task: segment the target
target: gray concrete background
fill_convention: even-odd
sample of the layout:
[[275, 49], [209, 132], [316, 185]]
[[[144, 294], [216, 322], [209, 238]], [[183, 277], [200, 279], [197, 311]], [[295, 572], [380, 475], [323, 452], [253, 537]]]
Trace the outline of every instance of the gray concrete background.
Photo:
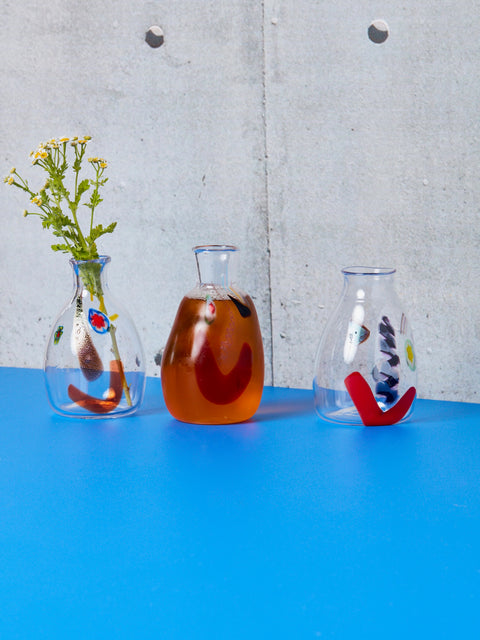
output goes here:
[[[28, 154], [41, 141], [55, 136], [92, 135], [91, 154], [107, 157], [109, 182], [98, 214], [103, 223], [118, 219], [118, 229], [100, 243], [102, 251], [112, 256], [109, 277], [112, 293], [131, 309], [145, 345], [149, 375], [160, 375], [154, 357], [166, 341], [180, 298], [196, 282], [192, 245], [213, 242], [236, 243], [241, 249], [241, 283], [254, 299], [260, 317], [267, 359], [266, 382], [278, 386], [310, 387], [316, 346], [323, 328], [341, 293], [341, 266], [360, 264], [397, 267], [397, 290], [404, 301], [415, 332], [420, 397], [478, 402], [480, 375], [479, 233], [480, 165], [480, 18], [474, 0], [433, 2], [274, 0], [189, 1], [185, 3], [105, 0], [100, 7], [95, 1], [4, 1], [0, 35], [2, 86], [0, 106], [0, 154], [5, 175], [12, 165], [40, 184], [40, 172], [29, 166]], [[1, 300], [0, 366], [41, 367], [45, 343], [55, 316], [71, 293], [71, 276], [67, 257], [50, 251], [51, 238], [35, 219], [21, 217], [26, 204], [20, 193], [4, 185], [0, 192], [2, 231], [0, 238]], [[390, 32], [384, 44], [373, 44], [366, 31], [374, 19], [384, 19]], [[154, 50], [145, 41], [145, 33], [152, 24], [163, 28], [165, 43]]]

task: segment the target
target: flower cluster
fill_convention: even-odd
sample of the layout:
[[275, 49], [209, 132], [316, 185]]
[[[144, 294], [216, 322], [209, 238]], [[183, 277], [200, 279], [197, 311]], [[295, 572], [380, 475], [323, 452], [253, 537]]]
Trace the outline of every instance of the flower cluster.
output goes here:
[[[53, 250], [69, 253], [77, 260], [90, 260], [99, 258], [96, 241], [102, 235], [114, 232], [116, 221], [105, 228], [100, 224], [94, 226], [94, 213], [96, 208], [102, 201], [100, 190], [109, 179], [103, 176], [108, 165], [104, 158], [90, 157], [88, 161], [93, 171], [93, 178], [80, 179], [80, 173], [90, 136], [79, 137], [54, 138], [41, 144], [30, 155], [33, 165], [38, 166], [45, 170], [48, 177], [44, 184], [36, 191], [31, 189], [27, 180], [23, 179], [14, 166], [4, 180], [6, 184], [15, 186], [26, 192], [35, 210], [24, 210], [24, 216], [34, 215], [40, 217], [43, 228], [51, 228], [54, 235], [62, 239], [61, 243], [52, 245]], [[91, 210], [86, 225], [88, 230], [82, 230], [79, 219], [79, 208], [81, 204]], [[72, 172], [72, 184], [68, 189], [66, 178], [69, 167]], [[82, 198], [89, 191], [90, 198], [82, 203]], [[73, 157], [70, 165], [68, 156], [69, 152]]]

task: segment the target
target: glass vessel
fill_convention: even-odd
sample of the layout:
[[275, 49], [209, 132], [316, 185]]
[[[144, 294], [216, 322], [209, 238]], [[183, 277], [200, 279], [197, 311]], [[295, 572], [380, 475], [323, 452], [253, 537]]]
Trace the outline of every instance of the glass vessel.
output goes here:
[[413, 408], [416, 380], [416, 359], [411, 328], [394, 288], [395, 268], [349, 267], [342, 270], [344, 281], [343, 291], [337, 307], [327, 323], [317, 350], [313, 385], [316, 409], [321, 418], [333, 422], [354, 425], [374, 425], [391, 424], [407, 419]]
[[236, 285], [234, 271], [237, 248], [229, 245], [207, 245], [193, 247], [198, 271], [198, 285], [181, 300], [162, 358], [161, 367], [161, 378], [164, 397], [167, 408], [176, 419], [184, 422], [202, 424], [223, 424], [240, 422], [250, 419], [258, 408], [263, 390], [264, 374], [264, 358], [262, 340], [257, 314], [251, 298]]
[[111, 297], [106, 280], [106, 267], [110, 261], [110, 257], [102, 255], [99, 259], [81, 261], [69, 260], [73, 269], [74, 283], [73, 296], [54, 323], [45, 354], [44, 370], [48, 398], [53, 409], [62, 415], [88, 418], [128, 416], [139, 408], [143, 398], [145, 385], [145, 360], [142, 346], [136, 329], [128, 313]]

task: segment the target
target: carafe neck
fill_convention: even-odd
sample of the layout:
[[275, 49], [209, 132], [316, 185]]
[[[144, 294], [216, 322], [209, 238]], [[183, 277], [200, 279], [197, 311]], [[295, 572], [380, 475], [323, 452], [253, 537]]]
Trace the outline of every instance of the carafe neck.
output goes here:
[[112, 259], [108, 256], [101, 256], [97, 259], [91, 260], [76, 260], [73, 258], [69, 261], [73, 268], [74, 286], [77, 295], [86, 290], [93, 296], [98, 298], [102, 297], [107, 286], [106, 277], [106, 267]]
[[216, 285], [227, 289], [235, 279], [236, 257], [238, 250], [235, 246], [229, 245], [205, 245], [193, 247], [197, 265], [199, 285]]
[[384, 297], [387, 291], [394, 296], [394, 276], [396, 271], [394, 268], [372, 267], [348, 267], [341, 270], [344, 277], [344, 288], [343, 295], [348, 298], [353, 297], [360, 301], [366, 298], [370, 298], [379, 296]]

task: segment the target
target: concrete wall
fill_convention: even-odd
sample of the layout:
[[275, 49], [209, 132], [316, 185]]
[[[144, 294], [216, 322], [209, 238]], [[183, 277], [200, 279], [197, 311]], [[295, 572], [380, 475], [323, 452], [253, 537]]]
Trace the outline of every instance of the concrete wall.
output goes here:
[[[62, 0], [4, 0], [0, 35], [2, 82], [0, 105], [0, 156], [5, 175], [13, 164], [35, 179], [27, 156], [37, 143], [53, 136], [91, 134], [91, 153], [109, 159], [109, 181], [99, 213], [103, 222], [118, 219], [118, 229], [101, 243], [102, 251], [111, 255], [110, 286], [134, 313], [145, 347], [150, 375], [159, 375], [154, 356], [164, 344], [181, 297], [195, 282], [193, 244], [228, 241], [242, 248], [241, 282], [254, 299], [260, 316], [267, 357], [267, 384], [310, 388], [316, 344], [342, 289], [341, 267], [354, 263], [397, 267], [397, 290], [405, 302], [415, 331], [420, 397], [479, 402], [480, 360], [479, 248], [480, 138], [480, 19], [474, 0], [427, 2], [291, 0], [191, 0], [187, 2], [115, 1], [73, 3]], [[34, 220], [21, 217], [26, 204], [20, 194], [5, 186], [0, 191], [3, 232], [0, 236], [0, 365], [41, 367], [45, 342], [55, 315], [70, 294], [71, 279], [66, 256], [51, 252], [49, 234]], [[366, 30], [377, 17], [388, 23], [389, 35], [383, 45], [370, 41]], [[149, 26], [158, 24], [164, 31], [164, 46], [152, 49], [144, 40]]]

